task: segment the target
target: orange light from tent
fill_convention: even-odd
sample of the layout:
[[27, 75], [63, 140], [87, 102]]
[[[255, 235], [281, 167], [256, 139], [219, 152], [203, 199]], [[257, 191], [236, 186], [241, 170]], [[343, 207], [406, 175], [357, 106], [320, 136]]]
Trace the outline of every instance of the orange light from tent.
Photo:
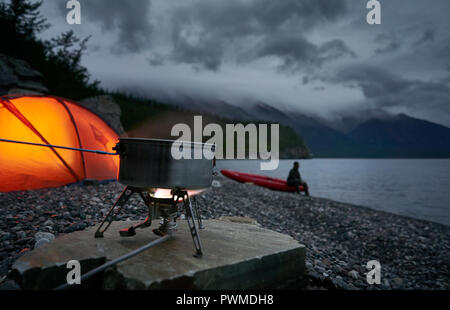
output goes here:
[[[79, 181], [88, 178], [95, 178], [101, 180], [117, 178], [118, 166], [119, 156], [105, 156], [99, 155], [93, 160], [85, 160], [85, 155], [80, 152], [43, 147], [6, 143], [0, 143], [0, 192], [56, 187]], [[55, 98], [47, 97], [21, 97], [8, 100], [14, 107], [33, 127], [32, 129], [10, 111], [0, 102], [0, 138], [35, 143], [46, 143], [34, 131], [36, 130], [49, 144], [80, 148], [77, 132], [68, 109]], [[103, 138], [101, 143], [92, 142], [94, 135], [83, 132], [79, 132], [82, 143], [86, 140], [86, 146], [93, 145], [99, 150], [111, 151], [118, 138], [117, 134], [99, 117], [87, 110], [70, 103], [65, 104], [75, 106], [76, 113], [72, 113], [76, 124], [81, 123], [95, 126]]]

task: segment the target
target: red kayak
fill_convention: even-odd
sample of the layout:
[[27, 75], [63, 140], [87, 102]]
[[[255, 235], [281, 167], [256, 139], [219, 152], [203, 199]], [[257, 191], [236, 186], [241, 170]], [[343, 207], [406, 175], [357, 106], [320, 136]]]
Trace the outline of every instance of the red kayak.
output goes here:
[[[243, 183], [251, 183], [260, 186], [275, 190], [287, 192], [296, 192], [298, 188], [294, 187], [288, 186], [286, 181], [284, 180], [269, 177], [261, 175], [244, 173], [234, 171], [226, 170], [222, 170], [221, 173], [225, 176], [236, 181]], [[303, 185], [298, 187], [299, 191], [304, 191]]]

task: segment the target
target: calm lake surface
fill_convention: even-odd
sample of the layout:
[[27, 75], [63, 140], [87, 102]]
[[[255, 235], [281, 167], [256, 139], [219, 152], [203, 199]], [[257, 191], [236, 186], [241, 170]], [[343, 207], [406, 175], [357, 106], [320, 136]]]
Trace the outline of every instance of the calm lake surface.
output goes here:
[[[300, 170], [303, 179], [309, 183], [311, 196], [326, 198], [372, 208], [406, 216], [450, 225], [450, 159], [315, 159], [311, 160], [299, 160], [301, 165]], [[286, 160], [280, 161], [279, 169], [272, 171], [260, 171], [260, 161], [231, 160], [233, 161], [217, 161], [218, 170], [226, 169], [244, 172], [261, 174], [273, 177], [285, 179], [293, 164], [293, 160]]]

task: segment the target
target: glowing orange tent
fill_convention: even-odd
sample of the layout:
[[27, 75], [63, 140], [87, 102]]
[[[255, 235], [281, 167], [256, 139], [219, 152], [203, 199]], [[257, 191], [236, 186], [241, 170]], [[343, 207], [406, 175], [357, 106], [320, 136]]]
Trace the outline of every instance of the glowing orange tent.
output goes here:
[[[15, 140], [33, 143], [46, 144], [111, 152], [118, 140], [118, 134], [99, 117], [87, 109], [69, 100], [56, 97], [32, 96], [6, 96], [0, 98], [0, 139]], [[0, 192], [56, 187], [88, 179], [103, 180], [116, 179], [119, 165], [119, 157], [52, 148], [0, 142]]]

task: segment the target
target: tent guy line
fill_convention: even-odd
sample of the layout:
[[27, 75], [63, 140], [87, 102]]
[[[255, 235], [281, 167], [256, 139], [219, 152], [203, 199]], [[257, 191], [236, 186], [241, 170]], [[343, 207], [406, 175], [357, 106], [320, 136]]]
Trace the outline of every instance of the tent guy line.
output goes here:
[[[9, 99], [5, 97], [6, 98], [0, 98], [0, 103], [11, 113], [20, 121], [26, 126], [46, 144], [50, 144], [42, 134], [33, 125], [20, 111]], [[55, 149], [51, 148], [51, 150], [57, 157], [62, 163], [69, 172], [77, 181], [81, 180], [77, 173], [73, 170], [67, 162]]]
[[35, 146], [40, 146], [45, 147], [62, 149], [69, 150], [85, 152], [98, 154], [105, 155], [118, 155], [117, 153], [105, 152], [107, 151], [92, 150], [76, 148], [69, 147], [59, 146], [48, 144], [30, 143], [32, 142], [17, 141], [13, 140], [3, 139], [0, 138], [0, 142], [12, 143], [28, 145]]

